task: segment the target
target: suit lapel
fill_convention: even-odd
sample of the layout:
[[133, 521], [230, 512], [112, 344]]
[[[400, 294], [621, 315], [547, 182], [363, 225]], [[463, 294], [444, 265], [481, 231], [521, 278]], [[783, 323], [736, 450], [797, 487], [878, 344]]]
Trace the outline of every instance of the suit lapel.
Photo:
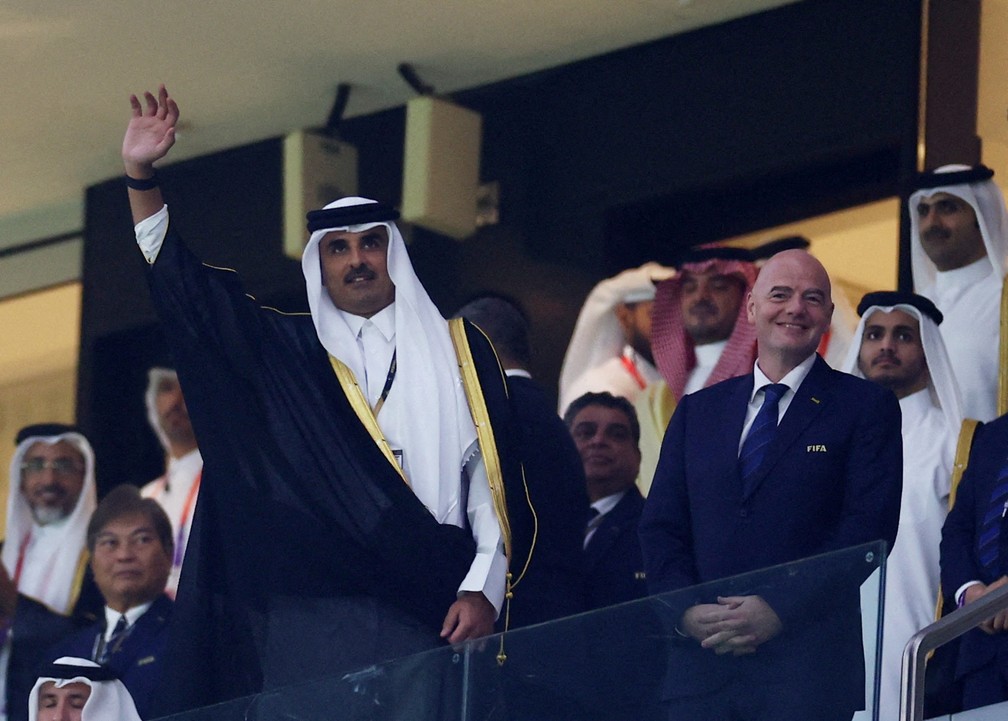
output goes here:
[[122, 671], [131, 666], [137, 661], [140, 653], [149, 651], [151, 639], [157, 635], [168, 621], [168, 616], [172, 607], [171, 601], [166, 596], [160, 596], [145, 613], [140, 616], [116, 652], [111, 655], [110, 664], [114, 664], [116, 668]]
[[639, 497], [639, 491], [634, 487], [628, 490], [613, 509], [603, 516], [596, 530], [584, 551], [586, 567], [592, 569], [597, 563], [614, 544], [619, 536], [619, 531], [633, 511], [635, 504], [635, 495]]
[[762, 484], [775, 466], [787, 453], [799, 436], [820, 413], [828, 401], [828, 385], [825, 380], [829, 373], [833, 372], [821, 358], [817, 356], [812, 368], [798, 389], [778, 427], [776, 435], [768, 448], [763, 462], [748, 488], [743, 489], [744, 499], [748, 499]]

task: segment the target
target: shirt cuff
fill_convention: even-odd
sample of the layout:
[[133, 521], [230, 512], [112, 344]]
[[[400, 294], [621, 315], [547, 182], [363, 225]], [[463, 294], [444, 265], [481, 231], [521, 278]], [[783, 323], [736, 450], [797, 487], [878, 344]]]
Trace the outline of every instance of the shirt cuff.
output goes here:
[[161, 209], [153, 215], [140, 221], [134, 227], [137, 243], [149, 265], [154, 263], [166, 236], [169, 218], [166, 204]]
[[973, 580], [964, 584], [956, 591], [955, 596], [957, 607], [961, 608], [964, 604], [964, 596], [965, 592], [969, 587], [977, 585], [983, 585], [981, 581], [977, 580]]
[[469, 592], [481, 592], [492, 603], [498, 616], [503, 606], [506, 590], [507, 560], [503, 550], [501, 527], [495, 512], [484, 461], [481, 456], [475, 456], [465, 465], [469, 478], [468, 519], [477, 546], [476, 555], [467, 574], [458, 589], [458, 593]]

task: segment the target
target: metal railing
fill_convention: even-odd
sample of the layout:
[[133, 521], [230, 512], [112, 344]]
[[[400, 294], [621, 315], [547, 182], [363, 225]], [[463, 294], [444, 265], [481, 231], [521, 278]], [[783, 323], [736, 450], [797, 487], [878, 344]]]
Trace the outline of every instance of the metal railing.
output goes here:
[[919, 631], [912, 637], [904, 649], [902, 665], [900, 721], [923, 721], [925, 668], [928, 655], [936, 648], [959, 637], [1008, 607], [1008, 584], [959, 609]]

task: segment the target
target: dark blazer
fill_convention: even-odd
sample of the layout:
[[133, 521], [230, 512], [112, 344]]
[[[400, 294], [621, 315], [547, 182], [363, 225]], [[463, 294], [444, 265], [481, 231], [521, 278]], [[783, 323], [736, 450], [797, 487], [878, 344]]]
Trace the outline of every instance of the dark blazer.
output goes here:
[[636, 485], [632, 486], [614, 508], [604, 515], [584, 551], [586, 591], [589, 609], [600, 608], [641, 598], [647, 595], [648, 591], [644, 576], [644, 567], [638, 535], [638, 525], [645, 502]]
[[[902, 480], [901, 422], [898, 401], [889, 390], [832, 369], [818, 356], [782, 419], [753, 484], [744, 490], [738, 467], [737, 450], [754, 381], [752, 374], [731, 379], [682, 398], [666, 433], [655, 478], [641, 521], [641, 540], [650, 591], [656, 593], [676, 590], [881, 539], [891, 546], [897, 531]], [[820, 583], [811, 583], [807, 574], [756, 589], [781, 618], [784, 630], [749, 657], [719, 657], [690, 640], [682, 644], [692, 655], [689, 662], [669, 674], [668, 695], [708, 692], [745, 672], [750, 682], [777, 681], [808, 689], [808, 698], [836, 711], [862, 708], [864, 681], [858, 586], [848, 581], [838, 589], [825, 572]], [[683, 599], [676, 615], [693, 603], [714, 602], [717, 591], [709, 588], [701, 597]]]
[[[519, 442], [519, 450], [529, 497], [508, 490], [507, 499], [513, 546], [511, 568], [516, 580], [521, 574], [530, 550], [532, 554], [524, 575], [516, 587], [511, 603], [510, 624], [512, 628], [539, 623], [578, 613], [586, 609], [581, 578], [584, 524], [588, 503], [582, 462], [568, 430], [544, 392], [533, 380], [520, 376], [508, 376], [507, 381]], [[538, 520], [537, 531], [529, 506], [529, 500]]]
[[[138, 618], [131, 631], [112, 653], [104, 665], [114, 671], [129, 691], [141, 718], [147, 718], [150, 714], [150, 699], [161, 678], [162, 663], [168, 639], [168, 629], [174, 604], [167, 596], [162, 595]], [[48, 652], [52, 660], [64, 656], [73, 656], [95, 660], [100, 638], [105, 632], [106, 622], [103, 616], [97, 623], [80, 631], [54, 647]]]
[[[998, 558], [991, 570], [985, 569], [978, 560], [978, 539], [1000, 474], [1008, 460], [1008, 416], [1003, 416], [977, 429], [968, 463], [958, 488], [955, 504], [947, 517], [943, 529], [940, 555], [942, 588], [948, 603], [954, 604], [954, 594], [965, 583], [976, 580], [989, 584], [1008, 573], [1008, 520], [1002, 516]], [[1008, 634], [989, 635], [975, 628], [961, 638], [956, 671], [957, 678], [982, 669], [1001, 668], [1004, 675], [1008, 679]]]

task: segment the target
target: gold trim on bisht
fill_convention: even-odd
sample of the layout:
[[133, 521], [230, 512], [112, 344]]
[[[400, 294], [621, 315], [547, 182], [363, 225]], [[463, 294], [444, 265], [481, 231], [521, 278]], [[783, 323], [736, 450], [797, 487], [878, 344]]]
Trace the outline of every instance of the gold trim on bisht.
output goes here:
[[502, 467], [489, 417], [489, 413], [478, 377], [462, 319], [448, 320], [451, 337], [456, 353], [461, 377], [483, 457], [495, 510], [500, 525], [507, 559], [510, 565], [512, 554], [512, 537], [508, 517]]
[[66, 615], [72, 615], [81, 593], [84, 579], [90, 557], [89, 551], [85, 547], [80, 554], [75, 571], [71, 588], [70, 596], [68, 600]]
[[1000, 323], [998, 369], [998, 387], [997, 410], [998, 416], [1008, 413], [1008, 276], [1006, 276], [1002, 283], [1000, 311]]
[[406, 484], [410, 485], [408, 480], [393, 453], [379, 426], [372, 409], [369, 404], [352, 371], [338, 359], [330, 354], [329, 359], [341, 386], [354, 411], [366, 429], [387, 459], [396, 470]]
[[[965, 418], [963, 421], [958, 438], [954, 459], [954, 463], [951, 476], [950, 491], [948, 503], [948, 509], [950, 512], [955, 502], [959, 484], [968, 464], [973, 438], [979, 423], [976, 419]], [[939, 588], [936, 606], [935, 620], [940, 620], [942, 616], [943, 604], [943, 591]], [[934, 654], [932, 650], [928, 655], [928, 660]]]

